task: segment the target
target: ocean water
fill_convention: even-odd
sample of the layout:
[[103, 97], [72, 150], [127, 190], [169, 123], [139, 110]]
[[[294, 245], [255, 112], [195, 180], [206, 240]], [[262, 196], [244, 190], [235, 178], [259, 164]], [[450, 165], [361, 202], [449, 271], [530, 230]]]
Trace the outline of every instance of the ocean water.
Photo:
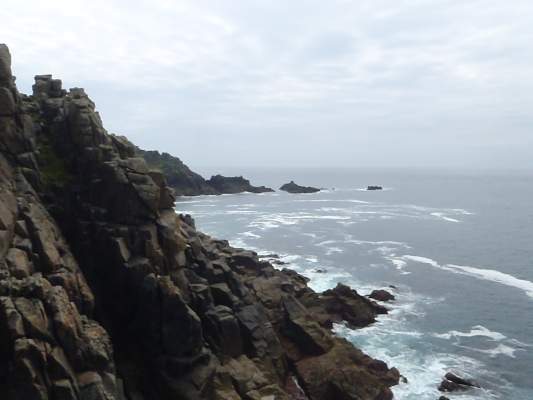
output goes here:
[[[397, 296], [389, 313], [372, 326], [354, 331], [340, 325], [334, 329], [369, 354], [399, 368], [408, 381], [394, 388], [395, 398], [406, 400], [436, 400], [441, 394], [436, 389], [446, 372], [451, 371], [475, 379], [483, 388], [449, 396], [453, 399], [486, 399], [533, 400], [533, 173], [469, 173], [395, 170], [246, 170], [253, 183], [277, 187], [293, 178], [297, 183], [328, 188], [320, 193], [291, 195], [281, 192], [260, 195], [246, 194], [181, 198], [176, 205], [176, 211], [193, 215], [199, 229], [216, 237], [228, 239], [232, 245], [253, 249], [263, 254], [276, 253], [294, 269], [310, 278], [312, 287], [319, 291], [335, 286], [338, 281], [349, 284], [363, 295], [375, 288], [387, 288]], [[363, 190], [368, 185], [382, 185], [386, 190], [370, 192]], [[226, 175], [237, 171], [223, 170]]]

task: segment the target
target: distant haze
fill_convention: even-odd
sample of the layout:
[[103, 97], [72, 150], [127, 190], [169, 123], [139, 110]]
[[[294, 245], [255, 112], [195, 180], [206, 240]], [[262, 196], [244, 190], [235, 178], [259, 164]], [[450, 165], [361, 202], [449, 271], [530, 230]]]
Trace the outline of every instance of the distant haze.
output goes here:
[[2, 0], [0, 40], [10, 47], [19, 90], [30, 93], [34, 74], [51, 73], [62, 79], [65, 87], [84, 86], [97, 105], [108, 131], [125, 135], [143, 148], [163, 150], [178, 156], [192, 166], [325, 166], [366, 167], [533, 168], [533, 2], [529, 0], [357, 0], [267, 0], [142, 0], [138, 1], [80, 0]]

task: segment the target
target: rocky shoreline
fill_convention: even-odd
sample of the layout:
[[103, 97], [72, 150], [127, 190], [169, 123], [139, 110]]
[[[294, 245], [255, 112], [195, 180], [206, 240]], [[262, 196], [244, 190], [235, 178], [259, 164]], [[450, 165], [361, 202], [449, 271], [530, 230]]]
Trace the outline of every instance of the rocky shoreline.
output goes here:
[[334, 399], [383, 400], [393, 399], [390, 387], [399, 383], [400, 372], [372, 358], [331, 332], [331, 324], [344, 321], [351, 327], [366, 326], [387, 309], [342, 284], [322, 294], [311, 291], [305, 278], [290, 269], [278, 270], [252, 253], [198, 232], [191, 217], [174, 213], [174, 196], [161, 171], [151, 168], [126, 139], [106, 133], [94, 104], [82, 89], [63, 90], [61, 82], [49, 75], [37, 76], [31, 97], [18, 93], [11, 71], [11, 58], [6, 45], [0, 45], [0, 391], [9, 399], [149, 400], [154, 399], [272, 400], [295, 399], [326, 400]]
[[[208, 180], [204, 179], [200, 174], [194, 172], [177, 157], [171, 155], [165, 152], [161, 153], [157, 151], [148, 151], [135, 147], [137, 154], [145, 160], [150, 168], [158, 169], [162, 171], [166, 179], [167, 183], [174, 191], [177, 196], [219, 195], [222, 194], [233, 194], [246, 192], [253, 193], [260, 193], [273, 192], [273, 189], [263, 186], [254, 186], [246, 179], [241, 176], [235, 177], [228, 177], [220, 175], [214, 175]], [[124, 136], [120, 139], [128, 141]]]

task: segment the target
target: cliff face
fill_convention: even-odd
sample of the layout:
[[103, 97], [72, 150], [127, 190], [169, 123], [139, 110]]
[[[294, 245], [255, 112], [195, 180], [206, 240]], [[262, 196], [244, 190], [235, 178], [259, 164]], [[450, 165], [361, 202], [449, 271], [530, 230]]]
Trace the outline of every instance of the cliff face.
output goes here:
[[162, 171], [166, 179], [168, 185], [172, 187], [178, 196], [212, 195], [225, 194], [232, 194], [245, 192], [256, 193], [272, 192], [273, 190], [264, 186], [255, 186], [251, 185], [250, 181], [241, 177], [227, 177], [220, 175], [212, 176], [209, 180], [205, 180], [202, 176], [192, 171], [178, 158], [167, 153], [160, 153], [157, 151], [148, 151], [137, 148], [137, 153], [144, 158], [147, 163], [151, 168], [155, 168]]
[[13, 82], [8, 48], [0, 44], [0, 392], [8, 399], [131, 399], [313, 399], [392, 399], [389, 387], [398, 382], [399, 372], [363, 354], [344, 340], [335, 337], [329, 332], [332, 322], [347, 321], [356, 327], [371, 323], [383, 309], [343, 285], [320, 296], [309, 289], [304, 278], [288, 270], [278, 271], [249, 251], [231, 248], [226, 241], [216, 240], [197, 231], [190, 217], [176, 215], [173, 209], [174, 198], [161, 171], [150, 169], [127, 140], [107, 134], [91, 100], [82, 89], [63, 90], [59, 80], [37, 75], [32, 97], [19, 94]]

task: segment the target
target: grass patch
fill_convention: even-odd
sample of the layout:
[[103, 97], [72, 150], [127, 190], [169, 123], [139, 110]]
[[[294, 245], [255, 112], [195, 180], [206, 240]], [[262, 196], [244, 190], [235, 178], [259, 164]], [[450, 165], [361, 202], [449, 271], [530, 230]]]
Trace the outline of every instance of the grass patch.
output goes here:
[[41, 141], [38, 146], [39, 152], [39, 163], [42, 181], [45, 187], [48, 188], [57, 187], [62, 188], [73, 180], [73, 176], [69, 173], [66, 162], [56, 153], [52, 144], [47, 141]]

